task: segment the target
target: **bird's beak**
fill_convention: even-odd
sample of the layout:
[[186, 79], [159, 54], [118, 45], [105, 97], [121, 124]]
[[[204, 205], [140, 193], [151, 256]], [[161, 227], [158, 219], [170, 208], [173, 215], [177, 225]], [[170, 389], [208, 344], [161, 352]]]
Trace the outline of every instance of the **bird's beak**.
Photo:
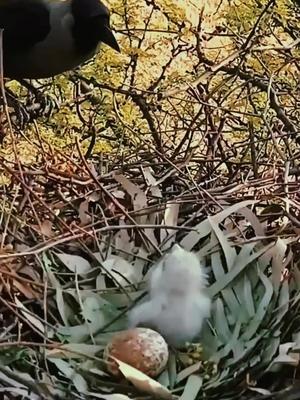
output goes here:
[[117, 41], [112, 32], [109, 26], [104, 26], [104, 28], [105, 29], [101, 30], [101, 36], [100, 40], [104, 43], [112, 48], [117, 51], [120, 52], [120, 48]]

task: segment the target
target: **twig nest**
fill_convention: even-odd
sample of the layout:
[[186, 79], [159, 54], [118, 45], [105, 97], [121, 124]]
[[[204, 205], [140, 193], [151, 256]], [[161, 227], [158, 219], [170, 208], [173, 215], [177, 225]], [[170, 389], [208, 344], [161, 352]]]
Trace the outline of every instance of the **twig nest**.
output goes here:
[[156, 377], [165, 367], [167, 363], [169, 354], [167, 344], [163, 337], [156, 331], [146, 328], [136, 328], [124, 331], [123, 331], [116, 334], [107, 345], [104, 351], [104, 358], [108, 363], [108, 371], [114, 375], [119, 376], [120, 374], [117, 363], [114, 361], [113, 357], [118, 359], [128, 364], [144, 373], [150, 377]]

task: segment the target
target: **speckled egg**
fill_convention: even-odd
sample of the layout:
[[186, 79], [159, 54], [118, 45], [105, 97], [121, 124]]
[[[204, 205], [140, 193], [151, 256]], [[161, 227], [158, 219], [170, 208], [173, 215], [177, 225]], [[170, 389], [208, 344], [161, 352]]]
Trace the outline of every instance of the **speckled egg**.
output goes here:
[[149, 376], [150, 377], [156, 377], [165, 367], [167, 363], [169, 354], [168, 350], [168, 346], [163, 337], [156, 331], [146, 328], [135, 328], [129, 330], [123, 331], [116, 334], [107, 345], [104, 352], [104, 358], [107, 363], [107, 368], [109, 372], [117, 376], [121, 375], [116, 362], [111, 358], [114, 357], [128, 364]]

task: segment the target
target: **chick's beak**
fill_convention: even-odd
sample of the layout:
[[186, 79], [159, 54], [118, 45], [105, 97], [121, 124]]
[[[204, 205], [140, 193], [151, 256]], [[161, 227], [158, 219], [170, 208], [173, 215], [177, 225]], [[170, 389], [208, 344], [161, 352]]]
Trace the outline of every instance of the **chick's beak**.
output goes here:
[[118, 52], [120, 52], [120, 48], [117, 41], [112, 32], [112, 31], [109, 26], [104, 26], [104, 28], [101, 32], [101, 39], [100, 37], [101, 42], [102, 42], [109, 46]]

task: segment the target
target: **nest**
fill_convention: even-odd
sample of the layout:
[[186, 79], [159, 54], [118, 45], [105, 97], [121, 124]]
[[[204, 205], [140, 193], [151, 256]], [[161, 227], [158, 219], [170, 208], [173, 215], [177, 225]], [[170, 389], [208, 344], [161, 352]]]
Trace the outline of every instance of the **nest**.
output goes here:
[[[138, 162], [113, 162], [108, 158], [105, 165], [88, 163], [82, 158], [81, 163], [62, 155], [54, 159], [44, 152], [41, 163], [30, 166], [3, 162], [10, 183], [3, 191], [2, 219], [1, 282], [2, 349], [0, 353], [2, 360], [1, 375], [2, 387], [6, 387], [6, 379], [10, 379], [11, 393], [19, 391], [27, 398], [42, 398], [45, 394], [63, 399], [84, 393], [86, 398], [103, 398], [110, 393], [145, 398], [129, 380], [121, 383], [107, 375], [102, 356], [104, 347], [112, 334], [127, 327], [126, 312], [145, 291], [143, 277], [155, 260], [176, 242], [186, 249], [195, 251], [209, 270], [210, 294], [213, 299], [212, 315], [202, 333], [201, 350], [179, 353], [169, 360], [169, 374], [164, 372], [160, 380], [167, 389], [167, 398], [177, 398], [183, 392], [209, 399], [255, 398], [261, 394], [265, 396], [288, 385], [298, 366], [299, 324], [299, 224], [298, 219], [299, 185], [296, 178], [283, 170], [266, 170], [261, 178], [227, 182], [222, 175], [210, 182], [201, 180], [197, 162], [157, 162], [141, 155]], [[288, 368], [283, 373], [282, 366], [287, 364]]]

